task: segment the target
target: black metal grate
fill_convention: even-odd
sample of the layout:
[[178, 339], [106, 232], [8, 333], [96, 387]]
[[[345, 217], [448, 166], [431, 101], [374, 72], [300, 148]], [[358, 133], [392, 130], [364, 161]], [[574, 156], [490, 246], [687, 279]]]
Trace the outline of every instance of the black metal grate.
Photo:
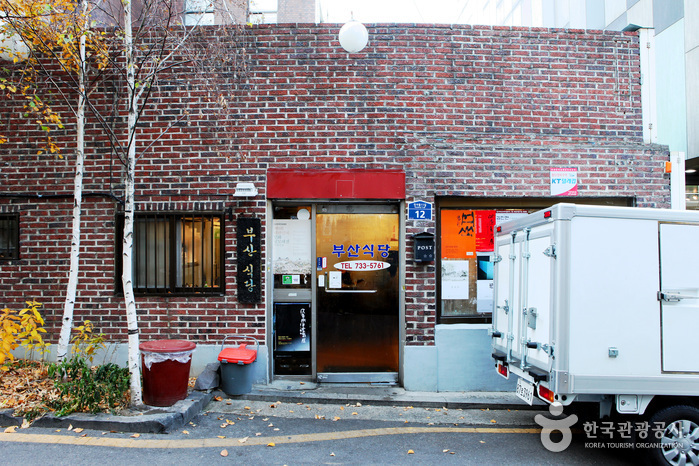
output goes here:
[[15, 260], [19, 259], [19, 215], [15, 214], [0, 214], [0, 259], [5, 260]]
[[[205, 214], [201, 213], [171, 214], [148, 213], [136, 215], [134, 224], [133, 265], [133, 279], [135, 291], [145, 293], [199, 293], [204, 292], [219, 293], [223, 291], [223, 218], [221, 214]], [[123, 218], [120, 224], [123, 232]], [[122, 274], [120, 268], [116, 275]]]

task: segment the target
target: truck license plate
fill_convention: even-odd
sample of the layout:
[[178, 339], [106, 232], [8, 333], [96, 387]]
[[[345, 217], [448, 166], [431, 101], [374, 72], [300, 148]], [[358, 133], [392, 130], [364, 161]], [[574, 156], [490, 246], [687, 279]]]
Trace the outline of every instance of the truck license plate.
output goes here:
[[533, 404], [534, 390], [534, 385], [523, 379], [519, 378], [517, 382], [516, 391], [516, 395], [521, 399], [531, 405]]

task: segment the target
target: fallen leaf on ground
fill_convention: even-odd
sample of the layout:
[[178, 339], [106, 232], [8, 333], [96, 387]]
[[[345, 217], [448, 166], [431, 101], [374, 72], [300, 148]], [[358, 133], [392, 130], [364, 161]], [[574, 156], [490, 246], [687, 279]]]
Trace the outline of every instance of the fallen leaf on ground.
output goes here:
[[248, 442], [246, 441], [250, 438], [249, 437], [245, 437], [245, 438], [238, 439], [239, 443], [243, 443]]
[[269, 447], [275, 447], [275, 443], [273, 442], [271, 442], [266, 445]]
[[219, 436], [221, 435], [217, 436], [217, 438], [221, 439], [225, 439], [227, 437], [223, 436]]
[[82, 428], [76, 428], [72, 430], [76, 433], [80, 433], [83, 432], [84, 429]]
[[406, 453], [410, 454], [414, 454], [414, 451], [411, 449]]
[[228, 455], [228, 451], [224, 449], [220, 452], [220, 456], [225, 457], [229, 456]]
[[139, 438], [140, 436], [140, 434], [138, 433], [134, 433], [134, 434], [130, 436], [133, 438]]
[[215, 396], [213, 399], [216, 401], [222, 401], [222, 397], [220, 396]]
[[186, 435], [190, 434], [189, 433], [189, 431], [185, 430], [183, 430], [182, 433]]
[[4, 433], [15, 433], [17, 428], [17, 426], [13, 426], [6, 428], [4, 431]]

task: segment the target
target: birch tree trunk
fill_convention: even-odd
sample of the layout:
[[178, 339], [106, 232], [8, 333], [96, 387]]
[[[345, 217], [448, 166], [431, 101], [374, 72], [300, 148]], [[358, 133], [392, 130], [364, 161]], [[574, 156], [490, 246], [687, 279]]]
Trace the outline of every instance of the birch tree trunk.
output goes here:
[[[86, 52], [86, 40], [84, 32], [80, 37], [79, 42], [78, 87], [78, 103], [76, 117], [76, 152], [74, 190], [74, 200], [72, 224], [69, 274], [61, 328], [57, 349], [57, 361], [60, 362], [66, 357], [72, 328], [80, 262], [81, 210], [84, 163], [85, 104], [86, 98], [85, 80]], [[82, 0], [80, 11], [81, 28], [87, 26], [87, 2]]]
[[132, 267], [135, 202], [136, 129], [136, 113], [138, 106], [138, 95], [135, 81], [134, 52], [132, 30], [131, 0], [123, 0], [125, 24], [124, 49], [126, 57], [128, 102], [127, 137], [127, 158], [125, 180], [125, 199], [123, 243], [123, 261], [122, 281], [125, 303], [128, 333], [128, 366], [130, 374], [131, 406], [142, 404], [138, 322], [133, 284], [133, 272]]

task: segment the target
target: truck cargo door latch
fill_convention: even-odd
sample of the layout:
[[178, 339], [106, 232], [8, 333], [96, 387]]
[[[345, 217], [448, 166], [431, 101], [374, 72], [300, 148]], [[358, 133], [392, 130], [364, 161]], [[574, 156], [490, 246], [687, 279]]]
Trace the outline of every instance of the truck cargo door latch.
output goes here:
[[657, 293], [658, 299], [659, 301], [672, 302], [679, 302], [680, 300], [684, 298], [678, 294], [668, 293], [660, 291]]
[[551, 245], [543, 251], [543, 254], [547, 256], [552, 258], [556, 258], [556, 250], [555, 245]]
[[530, 349], [539, 349], [543, 351], [547, 354], [552, 357], [554, 352], [554, 348], [553, 345], [538, 343], [540, 342], [534, 342], [530, 340], [529, 340], [527, 341], [526, 342], [526, 347]]

